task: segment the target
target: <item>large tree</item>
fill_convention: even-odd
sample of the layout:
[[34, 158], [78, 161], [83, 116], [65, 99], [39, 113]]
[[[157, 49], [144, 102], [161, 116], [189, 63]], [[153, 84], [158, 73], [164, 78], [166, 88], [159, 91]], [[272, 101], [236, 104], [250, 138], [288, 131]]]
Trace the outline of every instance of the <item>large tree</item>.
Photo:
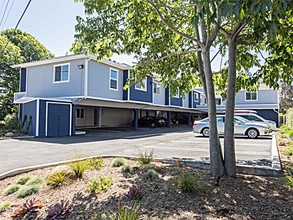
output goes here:
[[46, 59], [53, 57], [53, 54], [49, 52], [49, 50], [32, 36], [29, 34], [20, 30], [15, 30], [15, 33], [12, 29], [8, 29], [1, 32], [0, 37], [0, 87], [3, 93], [0, 97], [0, 119], [1, 121], [6, 115], [18, 111], [13, 104], [13, 94], [18, 91], [19, 87], [19, 72], [11, 67], [12, 65], [21, 63], [34, 61]]

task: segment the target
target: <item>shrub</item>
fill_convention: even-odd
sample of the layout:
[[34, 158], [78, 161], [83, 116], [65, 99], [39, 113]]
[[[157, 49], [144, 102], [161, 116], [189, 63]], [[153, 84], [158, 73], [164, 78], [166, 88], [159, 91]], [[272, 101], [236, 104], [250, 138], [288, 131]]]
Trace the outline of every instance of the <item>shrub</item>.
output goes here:
[[25, 185], [37, 185], [42, 183], [42, 179], [40, 178], [34, 178], [29, 180], [28, 180]]
[[27, 218], [28, 219], [32, 219], [32, 217], [31, 215], [36, 213], [39, 212], [39, 208], [40, 210], [43, 206], [43, 204], [38, 200], [34, 198], [27, 200], [26, 201], [23, 205], [20, 206], [13, 212], [12, 217], [17, 218], [21, 218], [25, 216], [26, 214]]
[[16, 192], [20, 189], [21, 185], [15, 184], [13, 185], [11, 185], [8, 187], [7, 188], [3, 193], [3, 195], [7, 196]]
[[18, 192], [17, 197], [19, 198], [23, 198], [30, 195], [37, 193], [41, 188], [41, 185], [39, 184], [35, 184], [33, 185], [26, 185], [22, 186], [20, 190]]
[[99, 176], [99, 179], [94, 178], [90, 184], [89, 185], [87, 189], [92, 192], [94, 192], [98, 194], [102, 191], [105, 190], [110, 187], [113, 183], [113, 182], [112, 178], [106, 177], [108, 176], [101, 176], [103, 175]]
[[129, 189], [128, 194], [128, 198], [131, 200], [141, 199], [143, 198], [143, 194], [140, 190], [136, 185], [132, 185]]
[[131, 205], [133, 206], [128, 207], [125, 205], [118, 204], [118, 208], [117, 213], [113, 213], [110, 215], [110, 219], [113, 220], [138, 220], [139, 218], [139, 213], [141, 209], [141, 207], [140, 205], [135, 203], [135, 204]]
[[17, 180], [16, 184], [24, 185], [28, 182], [27, 181], [31, 179], [31, 177], [29, 176], [23, 176], [21, 177]]
[[10, 202], [4, 202], [0, 204], [0, 213], [6, 211], [10, 206], [11, 208], [12, 203]]
[[55, 220], [58, 219], [64, 219], [70, 214], [71, 210], [71, 205], [67, 199], [67, 201], [61, 200], [60, 202], [53, 205], [49, 207], [49, 208], [47, 212], [47, 219]]
[[182, 173], [184, 174], [180, 174], [176, 179], [176, 185], [181, 192], [188, 193], [203, 193], [207, 191], [207, 187], [195, 176], [191, 174], [187, 173]]
[[133, 168], [129, 165], [125, 165], [121, 166], [121, 172], [124, 173], [129, 173], [133, 171]]
[[112, 167], [119, 167], [125, 165], [125, 159], [123, 158], [117, 158], [113, 159], [113, 160], [111, 164]]
[[159, 175], [157, 171], [153, 169], [149, 169], [146, 174], [148, 178], [153, 179], [151, 180], [155, 179], [158, 179], [159, 177]]
[[149, 152], [146, 150], [144, 153], [140, 152], [138, 158], [138, 163], [142, 165], [145, 164], [150, 164], [153, 160], [154, 151], [153, 149]]
[[78, 160], [73, 162], [72, 162], [67, 165], [70, 167], [70, 168], [75, 174], [77, 178], [82, 179], [83, 177], [84, 172], [88, 169], [89, 169], [89, 165], [88, 161], [84, 160]]
[[293, 154], [293, 145], [290, 145], [288, 146], [282, 150], [282, 153], [285, 155], [292, 156]]
[[291, 175], [287, 175], [289, 176], [285, 176], [285, 179], [288, 186], [293, 189], [293, 176]]
[[60, 172], [53, 173], [49, 175], [46, 179], [47, 184], [53, 187], [57, 187], [62, 185], [70, 181], [70, 179], [68, 173], [64, 171], [58, 171]]
[[90, 170], [91, 169], [95, 169], [100, 170], [103, 164], [103, 162], [102, 158], [99, 158], [95, 159], [93, 158], [88, 160]]

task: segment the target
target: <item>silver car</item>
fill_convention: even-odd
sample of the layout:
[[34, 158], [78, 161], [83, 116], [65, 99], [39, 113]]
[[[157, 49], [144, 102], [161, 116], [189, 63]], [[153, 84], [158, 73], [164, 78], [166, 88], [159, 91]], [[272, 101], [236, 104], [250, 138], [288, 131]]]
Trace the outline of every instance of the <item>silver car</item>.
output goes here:
[[[261, 122], [253, 122], [243, 118], [239, 116], [234, 116], [234, 134], [247, 136], [250, 138], [257, 138], [258, 136], [269, 135], [270, 135], [270, 130], [271, 132], [270, 126], [265, 123]], [[204, 136], [209, 136], [209, 118], [205, 118], [205, 119], [198, 121], [194, 121], [193, 126], [193, 132], [202, 134]], [[224, 115], [218, 115], [216, 118], [217, 122], [218, 133], [223, 135], [224, 131], [225, 117]]]
[[263, 122], [269, 125], [271, 129], [271, 130], [276, 131], [276, 123], [273, 121], [265, 119], [258, 115], [253, 113], [239, 113], [235, 112], [235, 115], [242, 117], [250, 121], [261, 122]]

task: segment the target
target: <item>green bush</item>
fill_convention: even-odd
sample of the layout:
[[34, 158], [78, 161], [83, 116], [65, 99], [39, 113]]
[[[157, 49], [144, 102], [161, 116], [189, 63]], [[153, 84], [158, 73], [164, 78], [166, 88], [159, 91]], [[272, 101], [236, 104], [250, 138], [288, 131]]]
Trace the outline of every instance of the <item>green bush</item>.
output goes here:
[[10, 202], [4, 202], [0, 204], [0, 213], [6, 211], [10, 206], [11, 208], [12, 203]]
[[293, 189], [293, 176], [291, 175], [287, 175], [289, 176], [285, 176], [285, 179], [288, 186], [292, 189]]
[[123, 173], [129, 173], [133, 171], [133, 168], [129, 165], [125, 165], [121, 166], [120, 172], [121, 171]]
[[112, 160], [111, 166], [114, 167], [119, 167], [125, 165], [126, 162], [124, 158], [116, 158]]
[[129, 207], [125, 205], [118, 204], [118, 208], [117, 213], [113, 213], [110, 215], [110, 219], [113, 220], [136, 220], [140, 219], [140, 218], [139, 214], [141, 210], [141, 206], [139, 204], [135, 203]]
[[75, 174], [77, 178], [82, 179], [83, 177], [84, 172], [90, 168], [89, 165], [88, 161], [86, 160], [77, 160], [73, 162], [70, 162], [68, 165], [70, 168]]
[[95, 169], [100, 170], [103, 164], [103, 160], [104, 159], [100, 158], [95, 159], [93, 158], [88, 160], [90, 170], [91, 169]]
[[17, 181], [16, 184], [22, 185], [26, 185], [24, 184], [28, 183], [26, 182], [32, 178], [29, 176], [24, 176], [20, 177]]
[[138, 163], [142, 165], [145, 164], [149, 164], [154, 160], [153, 155], [154, 155], [154, 151], [153, 149], [149, 152], [146, 150], [144, 153], [140, 152], [138, 156]]
[[13, 185], [11, 185], [8, 187], [7, 188], [3, 193], [3, 195], [7, 196], [16, 192], [20, 189], [21, 185], [15, 184]]
[[49, 175], [46, 179], [46, 183], [51, 186], [53, 187], [57, 187], [65, 184], [70, 182], [70, 179], [68, 173], [64, 171], [58, 171], [60, 172], [53, 173]]
[[105, 176], [101, 176], [103, 175], [99, 176], [99, 179], [94, 178], [90, 184], [89, 185], [87, 189], [92, 192], [94, 192], [98, 194], [104, 190], [105, 190], [110, 187], [113, 183], [113, 182], [112, 178]]
[[293, 145], [292, 144], [288, 146], [282, 150], [282, 154], [289, 156], [293, 156]]
[[22, 186], [18, 192], [17, 197], [19, 198], [23, 198], [30, 195], [37, 193], [41, 188], [41, 184], [35, 184], [33, 185], [26, 185]]
[[33, 178], [29, 180], [28, 180], [25, 185], [37, 185], [42, 183], [42, 179], [40, 178]]
[[178, 175], [176, 179], [176, 185], [179, 190], [184, 193], [203, 193], [207, 191], [207, 186], [196, 177], [196, 176], [189, 173], [183, 173], [179, 175]]
[[159, 178], [159, 174], [156, 170], [152, 169], [149, 169], [146, 174], [148, 178], [153, 179], [158, 179]]

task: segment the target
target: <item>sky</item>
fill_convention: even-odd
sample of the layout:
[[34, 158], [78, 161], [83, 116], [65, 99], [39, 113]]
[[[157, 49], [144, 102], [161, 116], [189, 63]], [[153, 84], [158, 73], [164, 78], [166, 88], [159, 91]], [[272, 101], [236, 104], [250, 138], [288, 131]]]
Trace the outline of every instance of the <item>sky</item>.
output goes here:
[[[64, 56], [70, 49], [74, 39], [76, 20], [76, 15], [84, 16], [84, 6], [80, 3], [74, 3], [74, 0], [32, 0], [25, 14], [18, 27], [18, 28], [32, 35], [56, 56]], [[15, 28], [15, 27], [29, 0], [0, 0], [0, 21], [2, 20], [1, 31], [2, 31], [8, 28]], [[130, 56], [124, 55], [114, 55], [113, 59], [119, 62], [123, 62], [132, 65], [134, 60]], [[3, 19], [2, 18], [7, 2], [8, 2], [7, 10]], [[10, 8], [11, 8], [9, 15], [8, 13]], [[6, 22], [3, 24], [6, 19]]]

